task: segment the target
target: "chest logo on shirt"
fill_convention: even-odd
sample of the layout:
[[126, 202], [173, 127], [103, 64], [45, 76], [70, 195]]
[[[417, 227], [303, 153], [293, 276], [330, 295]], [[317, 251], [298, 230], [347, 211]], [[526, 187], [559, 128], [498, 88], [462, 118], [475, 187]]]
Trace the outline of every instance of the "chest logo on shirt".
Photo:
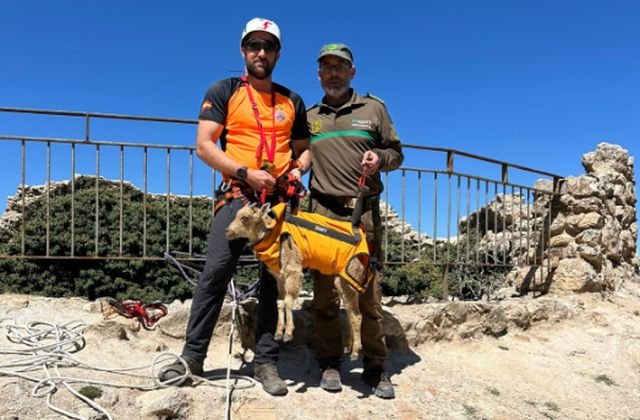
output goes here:
[[286, 120], [286, 114], [282, 107], [280, 106], [276, 106], [275, 116], [275, 120], [279, 122], [282, 122]]
[[311, 126], [310, 130], [312, 134], [317, 134], [321, 132], [322, 128], [322, 123], [320, 120], [316, 120], [311, 123]]
[[371, 129], [374, 123], [370, 120], [356, 119], [352, 119], [352, 127], [359, 128]]

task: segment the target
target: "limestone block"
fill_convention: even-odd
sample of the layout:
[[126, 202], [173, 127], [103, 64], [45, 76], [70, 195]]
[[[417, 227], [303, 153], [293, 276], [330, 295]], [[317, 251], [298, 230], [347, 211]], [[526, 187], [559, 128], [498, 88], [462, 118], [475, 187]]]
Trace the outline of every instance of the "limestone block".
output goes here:
[[163, 334], [173, 338], [181, 339], [185, 339], [187, 321], [188, 321], [191, 306], [190, 304], [176, 310], [171, 310], [170, 306], [167, 316], [158, 325], [158, 330]]
[[629, 230], [623, 230], [620, 234], [619, 238], [620, 242], [621, 254], [622, 260], [629, 262], [633, 259], [636, 254], [636, 242], [632, 234]]
[[575, 239], [577, 244], [585, 244], [591, 246], [595, 246], [601, 242], [602, 236], [601, 230], [593, 229], [588, 229], [581, 232], [577, 235]]
[[621, 250], [620, 235], [622, 231], [619, 222], [610, 216], [607, 216], [605, 225], [602, 231], [602, 250], [607, 258], [613, 261], [619, 261]]
[[556, 235], [558, 235], [564, 231], [566, 226], [566, 218], [564, 214], [563, 213], [559, 213], [554, 219], [551, 224], [550, 229], [550, 233], [552, 237]]
[[464, 323], [467, 317], [467, 306], [460, 302], [450, 302], [445, 306], [444, 310], [448, 319], [454, 324], [460, 324]]
[[617, 213], [616, 216], [620, 222], [623, 228], [627, 228], [633, 223], [637, 221], [636, 208], [631, 206], [625, 206], [621, 211], [619, 218]]
[[569, 208], [572, 214], [587, 213], [592, 212], [601, 213], [604, 206], [602, 199], [598, 197], [587, 197], [585, 198], [573, 198], [571, 205]]
[[591, 264], [598, 272], [601, 270], [603, 257], [601, 250], [599, 245], [592, 246], [585, 244], [581, 244], [578, 248], [580, 257]]
[[595, 212], [591, 212], [593, 213], [588, 213], [583, 216], [579, 218], [577, 225], [578, 229], [581, 231], [588, 229], [597, 229], [602, 227], [604, 220], [602, 216]]
[[143, 393], [138, 397], [136, 401], [141, 410], [141, 415], [168, 418], [183, 418], [193, 401], [184, 390], [175, 388], [169, 388]]
[[567, 227], [568, 233], [576, 235], [581, 232], [587, 229], [601, 229], [604, 225], [605, 220], [601, 214], [594, 212], [589, 213], [574, 215], [567, 217]]
[[628, 151], [620, 146], [603, 142], [598, 145], [596, 150], [582, 156], [582, 164], [588, 174], [595, 173], [617, 172], [622, 174], [629, 179], [633, 174], [633, 158], [629, 156]]
[[541, 179], [543, 178], [536, 180], [534, 184], [534, 189], [544, 191], [553, 191], [553, 181], [548, 179]]
[[576, 177], [568, 177], [566, 180], [568, 194], [572, 195], [577, 198], [594, 197], [599, 196], [598, 181], [596, 178], [586, 175]]
[[486, 334], [491, 335], [497, 337], [501, 336], [507, 333], [509, 321], [503, 309], [499, 307], [493, 309], [485, 319], [483, 324], [484, 328]]
[[530, 319], [532, 323], [543, 321], [549, 319], [554, 307], [552, 303], [544, 299], [533, 301], [526, 305], [528, 313], [530, 314]]
[[618, 190], [616, 187], [620, 187], [624, 190], [627, 183], [627, 178], [622, 173], [618, 172], [607, 172], [605, 173], [599, 173], [598, 178], [601, 184], [609, 185], [613, 186], [614, 192]]
[[559, 248], [552, 247], [547, 250], [547, 257], [551, 259], [557, 259], [557, 260], [569, 258], [573, 258], [578, 257], [579, 253], [578, 252], [578, 247], [576, 243], [573, 242], [564, 247], [557, 247]]
[[127, 340], [127, 333], [125, 325], [115, 320], [103, 320], [98, 323], [88, 326], [84, 332], [85, 336], [88, 341], [95, 340], [99, 342], [106, 339]]
[[570, 209], [574, 206], [577, 199], [572, 195], [570, 194], [564, 194], [562, 195], [561, 195], [558, 201], [563, 209]]
[[530, 291], [538, 291], [543, 290], [546, 282], [547, 269], [548, 265], [546, 263], [543, 268], [537, 266], [515, 267], [507, 276], [506, 281], [507, 285], [513, 286], [519, 294], [525, 294]]
[[550, 237], [549, 246], [555, 248], [560, 248], [565, 247], [571, 243], [574, 242], [574, 238], [570, 235], [568, 233], [564, 232], [564, 233]]
[[560, 260], [558, 266], [554, 272], [550, 288], [550, 291], [555, 293], [570, 292], [588, 292], [599, 291], [601, 288], [595, 268], [582, 258], [569, 258]]
[[509, 304], [505, 306], [504, 311], [505, 315], [509, 321], [511, 323], [522, 329], [526, 329], [530, 326], [531, 322], [531, 317], [526, 307], [518, 302], [514, 304]]
[[635, 207], [635, 206], [637, 202], [637, 197], [635, 191], [635, 184], [632, 182], [627, 182], [624, 194], [623, 195], [623, 199], [624, 201], [627, 205]]

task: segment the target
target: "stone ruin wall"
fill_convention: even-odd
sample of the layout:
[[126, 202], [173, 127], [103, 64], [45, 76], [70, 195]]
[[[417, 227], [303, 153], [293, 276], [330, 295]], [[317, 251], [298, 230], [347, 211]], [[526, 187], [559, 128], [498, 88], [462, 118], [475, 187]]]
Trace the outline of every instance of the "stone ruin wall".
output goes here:
[[639, 262], [637, 254], [637, 243], [638, 235], [634, 170], [634, 159], [620, 146], [602, 143], [595, 150], [582, 156], [582, 164], [586, 171], [585, 175], [567, 178], [561, 188], [561, 194], [552, 201], [548, 243], [546, 240], [541, 266], [523, 266], [514, 268], [507, 278], [507, 284], [514, 287], [518, 293], [522, 294], [532, 290], [554, 293], [581, 292], [603, 292], [615, 290], [626, 280], [640, 281]]

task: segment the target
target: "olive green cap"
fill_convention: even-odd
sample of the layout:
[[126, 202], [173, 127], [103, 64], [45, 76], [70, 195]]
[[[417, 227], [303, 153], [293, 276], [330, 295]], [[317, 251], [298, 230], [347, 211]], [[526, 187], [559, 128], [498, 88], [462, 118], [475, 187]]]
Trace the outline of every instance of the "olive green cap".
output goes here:
[[330, 44], [324, 45], [321, 49], [317, 60], [319, 61], [325, 56], [329, 55], [333, 55], [344, 59], [348, 61], [353, 65], [353, 55], [350, 49], [346, 44], [338, 43], [332, 43]]

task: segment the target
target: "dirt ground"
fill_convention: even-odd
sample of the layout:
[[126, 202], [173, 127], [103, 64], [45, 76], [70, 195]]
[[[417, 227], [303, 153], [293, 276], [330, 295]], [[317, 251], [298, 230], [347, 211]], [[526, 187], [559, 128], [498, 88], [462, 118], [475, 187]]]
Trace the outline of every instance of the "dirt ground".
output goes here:
[[[281, 375], [290, 383], [288, 396], [272, 398], [258, 386], [232, 391], [230, 409], [232, 419], [543, 419], [640, 419], [640, 289], [637, 284], [628, 284], [615, 295], [605, 299], [595, 293], [576, 297], [580, 308], [576, 317], [560, 322], [544, 322], [526, 330], [513, 331], [500, 338], [428, 342], [405, 353], [391, 353], [389, 368], [397, 396], [395, 400], [381, 400], [372, 395], [359, 378], [361, 361], [349, 362], [342, 367], [343, 391], [334, 395], [319, 389], [319, 372], [310, 349], [299, 344], [283, 348], [279, 367]], [[52, 419], [67, 418], [47, 408], [47, 398], [31, 396], [36, 382], [9, 375], [19, 369], [5, 366], [21, 357], [6, 350], [21, 347], [8, 340], [7, 324], [23, 325], [32, 321], [61, 324], [78, 319], [92, 326], [102, 321], [101, 313], [87, 311], [87, 302], [80, 299], [56, 299], [0, 294], [0, 419]], [[180, 352], [182, 340], [169, 338], [156, 332], [138, 331], [139, 340], [123, 340], [116, 331], [113, 336], [93, 334], [86, 330], [86, 347], [73, 355], [92, 369], [70, 368], [61, 375], [153, 387], [150, 364], [159, 351]], [[176, 401], [182, 419], [225, 419], [226, 381], [216, 379], [214, 386], [204, 383], [191, 387], [145, 390], [98, 385], [104, 394], [96, 401], [108, 411], [113, 419], [131, 419], [175, 418], [170, 411], [156, 411], [152, 416], [148, 408], [160, 401]], [[60, 384], [51, 398], [51, 403], [86, 418], [103, 418]], [[217, 337], [212, 345], [205, 367], [207, 375], [224, 374], [230, 345], [225, 337]], [[128, 374], [116, 376], [96, 371], [95, 368], [141, 367], [139, 379]], [[415, 310], [411, 305], [396, 305], [391, 309], [400, 321]], [[241, 350], [236, 342], [232, 350], [232, 367], [246, 371], [236, 353]], [[79, 389], [83, 384], [72, 382], [71, 387]], [[43, 371], [28, 373], [42, 378]]]

